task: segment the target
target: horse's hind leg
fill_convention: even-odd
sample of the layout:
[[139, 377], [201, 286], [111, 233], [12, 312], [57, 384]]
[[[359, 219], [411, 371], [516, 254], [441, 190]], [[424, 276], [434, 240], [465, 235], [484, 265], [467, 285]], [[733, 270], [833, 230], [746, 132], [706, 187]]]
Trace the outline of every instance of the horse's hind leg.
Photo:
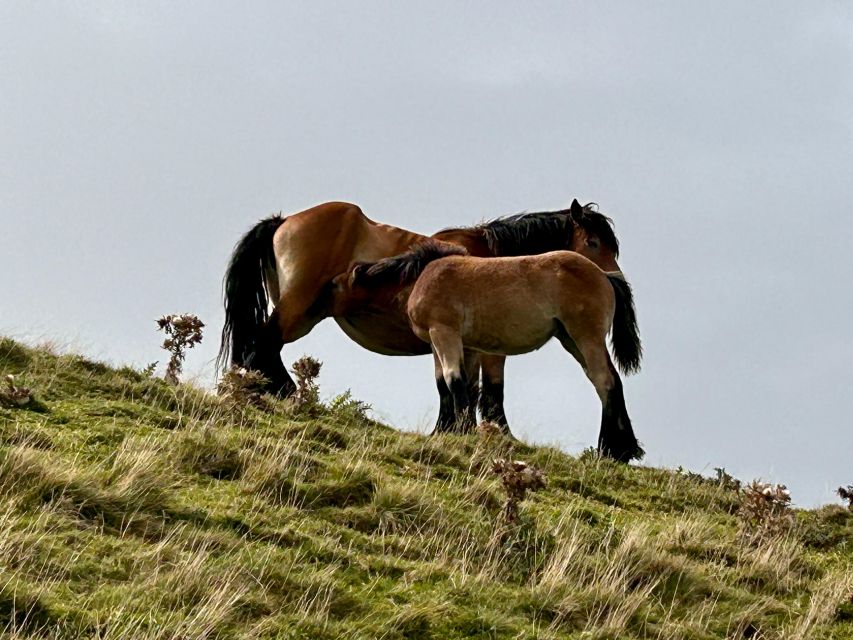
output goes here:
[[318, 322], [324, 318], [329, 296], [324, 289], [319, 295], [299, 295], [291, 291], [284, 291], [268, 321], [261, 331], [256, 350], [248, 364], [250, 368], [257, 370], [270, 380], [269, 391], [280, 397], [287, 397], [295, 392], [296, 386], [289, 374], [282, 360], [281, 351], [284, 345], [293, 342], [307, 334]]
[[[468, 383], [464, 363], [464, 356], [461, 338], [456, 330], [446, 327], [430, 328], [429, 333], [435, 359], [437, 384], [442, 400], [439, 422], [434, 433], [450, 431], [461, 433], [471, 432], [476, 422], [468, 391]], [[451, 400], [453, 408], [453, 421], [446, 419]], [[442, 421], [442, 413], [445, 417]]]
[[610, 359], [603, 338], [584, 338], [580, 337], [576, 340], [564, 330], [557, 332], [557, 337], [563, 345], [582, 365], [586, 374], [596, 389], [602, 403], [602, 416], [598, 444], [598, 449], [601, 454], [623, 462], [641, 458], [645, 454], [636, 439], [625, 404], [621, 380]]
[[284, 343], [280, 330], [277, 311], [274, 311], [267, 323], [261, 328], [254, 352], [246, 359], [246, 367], [257, 371], [269, 380], [268, 391], [274, 395], [285, 398], [295, 392], [296, 386], [283, 364], [280, 353]]
[[465, 420], [465, 424], [473, 426], [477, 424], [477, 405], [480, 397], [481, 389], [480, 383], [481, 361], [481, 354], [470, 351], [464, 351], [463, 359], [465, 376], [469, 401]]

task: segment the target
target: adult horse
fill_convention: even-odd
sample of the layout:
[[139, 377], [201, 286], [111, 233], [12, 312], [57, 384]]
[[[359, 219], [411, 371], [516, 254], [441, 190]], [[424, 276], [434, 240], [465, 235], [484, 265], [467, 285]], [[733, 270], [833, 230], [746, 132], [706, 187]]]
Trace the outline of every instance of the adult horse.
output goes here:
[[[332, 201], [289, 216], [274, 215], [255, 224], [234, 248], [224, 279], [225, 320], [217, 366], [230, 364], [256, 370], [269, 379], [269, 391], [285, 397], [296, 389], [280, 357], [281, 347], [306, 335], [321, 320], [331, 315], [332, 280], [356, 262], [373, 262], [405, 252], [426, 240], [427, 236], [369, 220], [357, 205]], [[472, 256], [489, 257], [539, 254], [559, 249], [579, 252], [607, 271], [616, 271], [619, 246], [609, 219], [591, 205], [581, 206], [575, 199], [568, 210], [517, 214], [470, 227], [444, 229], [431, 237], [464, 247]], [[381, 305], [368, 305], [334, 318], [347, 335], [358, 344], [377, 353], [389, 355], [428, 355], [430, 347], [411, 332], [406, 316]], [[482, 368], [482, 385], [479, 398], [482, 417], [506, 426], [503, 404], [504, 356], [487, 355], [470, 366]], [[443, 401], [437, 424], [439, 430], [448, 428], [453, 422]], [[448, 398], [449, 389], [439, 389]]]
[[432, 346], [437, 376], [442, 376], [452, 395], [456, 430], [463, 432], [470, 428], [470, 400], [464, 363], [466, 350], [499, 355], [514, 355], [534, 351], [555, 337], [580, 364], [601, 398], [602, 414], [598, 445], [600, 453], [624, 462], [643, 456], [626, 409], [621, 381], [608, 352], [605, 339], [610, 332], [612, 353], [623, 374], [638, 371], [642, 353], [631, 289], [620, 272], [605, 273], [592, 262], [575, 252], [557, 251], [531, 256], [484, 259], [467, 255], [465, 248], [431, 239], [403, 255], [368, 264], [355, 264], [350, 273], [336, 277], [336, 293], [345, 303], [360, 289], [390, 300], [407, 314], [412, 330], [422, 340]]

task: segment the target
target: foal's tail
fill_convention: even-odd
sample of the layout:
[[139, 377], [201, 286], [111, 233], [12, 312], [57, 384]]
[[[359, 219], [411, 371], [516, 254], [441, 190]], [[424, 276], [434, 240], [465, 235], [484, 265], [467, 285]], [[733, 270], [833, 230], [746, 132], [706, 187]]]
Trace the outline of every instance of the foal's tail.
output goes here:
[[401, 285], [405, 285], [417, 279], [426, 266], [432, 261], [445, 257], [455, 255], [467, 255], [467, 251], [464, 247], [446, 242], [432, 239], [428, 239], [410, 248], [408, 252], [372, 263], [357, 263], [351, 270], [351, 284], [368, 288], [392, 283]]
[[225, 321], [222, 332], [220, 348], [216, 363], [217, 370], [227, 366], [230, 355], [232, 365], [243, 366], [246, 362], [246, 358], [254, 352], [260, 330], [269, 318], [268, 308], [270, 299], [277, 294], [269, 289], [275, 280], [276, 265], [273, 247], [273, 235], [285, 219], [280, 215], [275, 215], [260, 221], [246, 233], [236, 245], [231, 257], [223, 283], [224, 295]]
[[639, 372], [642, 355], [642, 350], [631, 286], [620, 273], [606, 273], [608, 278], [614, 290], [616, 303], [614, 319], [611, 334], [611, 348], [615, 359], [621, 371], [626, 375]]

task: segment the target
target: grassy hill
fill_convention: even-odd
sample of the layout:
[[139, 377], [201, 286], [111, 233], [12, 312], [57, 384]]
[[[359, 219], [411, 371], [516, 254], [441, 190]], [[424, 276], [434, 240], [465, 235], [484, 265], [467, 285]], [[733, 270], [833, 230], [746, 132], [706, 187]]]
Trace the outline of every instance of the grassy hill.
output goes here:
[[[276, 402], [265, 410], [235, 407], [188, 385], [173, 387], [130, 368], [114, 369], [75, 355], [59, 355], [0, 339], [0, 370], [34, 390], [35, 401], [24, 407], [0, 406], [0, 626], [9, 638], [587, 638], [592, 639], [853, 638], [853, 514], [838, 506], [797, 513], [793, 530], [749, 543], [737, 512], [744, 498], [731, 484], [671, 470], [619, 465], [586, 454], [574, 458], [555, 449], [512, 443], [496, 435], [433, 438], [396, 431], [366, 419], [361, 406], [347, 397], [306, 409]], [[521, 459], [545, 471], [548, 487], [528, 495], [514, 523], [503, 518], [504, 490], [491, 465], [494, 457]]]

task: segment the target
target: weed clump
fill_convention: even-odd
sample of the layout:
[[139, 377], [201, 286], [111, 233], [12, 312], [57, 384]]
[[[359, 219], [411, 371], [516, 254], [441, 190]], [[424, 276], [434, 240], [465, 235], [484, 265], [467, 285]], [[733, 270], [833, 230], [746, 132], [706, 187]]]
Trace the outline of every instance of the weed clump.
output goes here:
[[6, 385], [6, 389], [0, 391], [0, 403], [9, 405], [15, 407], [21, 407], [30, 403], [33, 399], [33, 392], [28, 388], [16, 385], [14, 376], [10, 374], [5, 377]]
[[522, 461], [510, 461], [501, 458], [494, 460], [492, 471], [499, 476], [507, 495], [503, 513], [505, 523], [515, 523], [518, 519], [520, 503], [525, 499], [527, 492], [542, 489], [546, 486], [546, 478], [542, 471]]
[[296, 407], [301, 410], [311, 413], [315, 413], [319, 407], [319, 389], [316, 379], [319, 375], [323, 363], [310, 356], [306, 355], [292, 364], [293, 372], [296, 377], [297, 389], [293, 399]]
[[790, 492], [785, 485], [754, 481], [742, 491], [741, 504], [738, 513], [742, 526], [742, 535], [751, 542], [759, 542], [767, 539], [784, 535], [790, 531], [794, 523], [794, 515], [790, 508], [791, 499]]
[[370, 421], [368, 413], [373, 407], [369, 404], [354, 398], [350, 390], [347, 390], [331, 400], [328, 405], [328, 409], [334, 418], [349, 423], [366, 423]]
[[190, 314], [176, 314], [164, 316], [157, 320], [158, 330], [164, 331], [167, 336], [162, 346], [171, 355], [164, 378], [168, 382], [172, 384], [178, 384], [183, 365], [186, 355], [186, 351], [202, 341], [202, 330], [205, 325], [197, 316]]
[[269, 382], [265, 376], [256, 370], [251, 370], [241, 367], [231, 367], [222, 377], [217, 386], [217, 393], [224, 402], [233, 407], [253, 406], [260, 409], [268, 409], [270, 405], [269, 398], [265, 391]]

